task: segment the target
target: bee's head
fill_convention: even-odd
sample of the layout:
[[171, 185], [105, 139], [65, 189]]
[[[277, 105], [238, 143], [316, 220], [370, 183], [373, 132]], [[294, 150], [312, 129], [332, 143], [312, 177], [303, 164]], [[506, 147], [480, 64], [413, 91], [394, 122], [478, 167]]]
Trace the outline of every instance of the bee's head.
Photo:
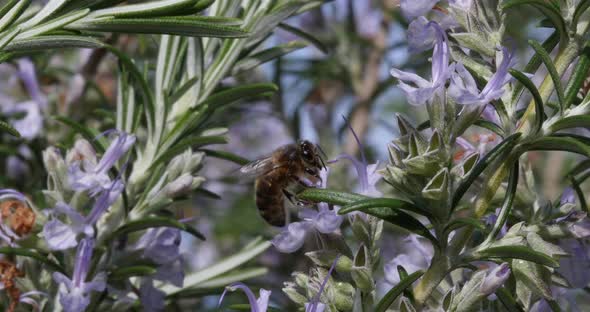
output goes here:
[[306, 140], [301, 140], [299, 143], [299, 151], [302, 158], [306, 163], [313, 164], [318, 156], [317, 154], [317, 150], [316, 145]]
[[306, 140], [301, 140], [298, 144], [299, 151], [300, 155], [304, 161], [304, 162], [318, 170], [325, 167], [324, 163], [321, 157], [318, 152], [319, 150], [318, 146]]

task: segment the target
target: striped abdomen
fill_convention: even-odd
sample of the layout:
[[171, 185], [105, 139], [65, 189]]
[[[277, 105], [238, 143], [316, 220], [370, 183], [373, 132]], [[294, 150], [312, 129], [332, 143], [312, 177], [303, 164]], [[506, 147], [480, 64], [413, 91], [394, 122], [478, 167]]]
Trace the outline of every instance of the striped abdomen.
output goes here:
[[285, 225], [285, 218], [284, 197], [283, 190], [286, 185], [280, 179], [276, 179], [276, 177], [280, 177], [280, 172], [274, 172], [274, 174], [267, 174], [258, 178], [255, 183], [255, 188], [256, 204], [259, 210], [260, 215], [271, 225], [281, 227]]

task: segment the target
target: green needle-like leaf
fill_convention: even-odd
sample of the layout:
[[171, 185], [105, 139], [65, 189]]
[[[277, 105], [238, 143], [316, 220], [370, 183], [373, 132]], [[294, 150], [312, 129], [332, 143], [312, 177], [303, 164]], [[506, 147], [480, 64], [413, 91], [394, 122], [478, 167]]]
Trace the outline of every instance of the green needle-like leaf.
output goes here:
[[534, 250], [528, 247], [524, 246], [499, 246], [497, 247], [492, 247], [478, 251], [476, 255], [474, 255], [476, 259], [480, 260], [489, 259], [499, 258], [510, 259], [520, 259], [532, 262], [551, 267], [559, 267], [559, 262], [551, 257], [543, 253]]
[[369, 199], [364, 199], [345, 206], [341, 208], [338, 212], [340, 214], [346, 214], [353, 211], [364, 211], [365, 209], [374, 208], [384, 207], [389, 208], [395, 211], [400, 210], [404, 210], [420, 214], [431, 218], [432, 214], [428, 211], [411, 203], [399, 199], [389, 198], [367, 198]]
[[104, 145], [102, 140], [96, 140], [97, 136], [100, 134], [97, 130], [89, 128], [71, 119], [64, 116], [55, 116], [54, 118], [55, 120], [68, 126], [83, 137], [89, 142], [96, 143], [92, 145], [94, 146], [97, 152], [102, 153], [106, 150], [106, 146]]
[[4, 247], [0, 247], [0, 254], [16, 256], [21, 256], [31, 258], [47, 265], [53, 270], [55, 270], [65, 274], [65, 270], [58, 264], [50, 259], [45, 255], [37, 251], [32, 249], [20, 248]]
[[526, 87], [532, 95], [535, 102], [535, 120], [533, 128], [536, 134], [541, 130], [542, 124], [545, 117], [544, 110], [543, 101], [539, 92], [537, 88], [534, 84], [528, 77], [518, 70], [510, 69], [510, 74]]
[[561, 79], [555, 67], [555, 66], [548, 53], [537, 41], [531, 40], [530, 39], [529, 43], [540, 57], [548, 71], [554, 84], [555, 90], [557, 94], [559, 103], [561, 108], [560, 112], [563, 113], [565, 106], [565, 100], [564, 91], [561, 83]]
[[308, 45], [306, 43], [295, 41], [293, 41], [288, 43], [280, 45], [258, 52], [241, 60], [237, 62], [233, 69], [233, 73], [235, 74], [247, 71], [257, 67], [262, 64], [289, 53], [306, 47]]
[[[586, 45], [583, 49], [581, 53], [577, 64], [576, 64], [571, 77], [567, 86], [565, 93], [565, 104], [564, 108], [567, 109], [572, 104], [584, 82], [588, 76], [588, 73], [590, 69], [590, 46]], [[590, 1], [585, 1], [585, 2], [590, 4]]]
[[297, 197], [304, 200], [315, 202], [323, 202], [331, 204], [343, 206], [349, 204], [365, 199], [370, 198], [359, 194], [336, 191], [329, 190], [325, 189], [313, 188], [309, 188], [297, 194]]
[[205, 236], [196, 229], [188, 224], [184, 224], [176, 220], [171, 218], [161, 217], [147, 217], [142, 219], [130, 222], [125, 224], [113, 232], [110, 236], [108, 240], [113, 239], [117, 237], [134, 232], [157, 227], [169, 227], [178, 229], [186, 232], [192, 235], [201, 240], [206, 240]]
[[170, 148], [165, 151], [152, 163], [151, 168], [157, 168], [157, 166], [170, 160], [177, 155], [186, 150], [190, 148], [197, 148], [201, 146], [216, 144], [222, 144], [227, 143], [227, 139], [222, 136], [200, 136], [198, 137], [190, 137], [182, 140], [177, 143]]
[[526, 151], [536, 150], [557, 151], [568, 151], [574, 153], [580, 154], [585, 156], [590, 157], [590, 145], [583, 141], [575, 137], [571, 136], [565, 136], [568, 134], [564, 134], [564, 136], [559, 136], [555, 135], [540, 138], [529, 143], [523, 145], [522, 148]]
[[151, 18], [103, 18], [91, 20], [82, 20], [69, 25], [65, 28], [75, 30], [126, 33], [159, 34], [165, 34], [185, 36], [204, 37], [231, 38], [240, 38], [247, 37], [249, 33], [236, 27], [203, 20], [203, 18], [175, 17], [155, 17]]
[[576, 116], [571, 116], [563, 118], [557, 121], [549, 128], [552, 133], [565, 129], [569, 129], [579, 127], [590, 127], [590, 115], [574, 115]]
[[147, 276], [155, 274], [158, 270], [154, 267], [145, 265], [141, 265], [137, 266], [132, 266], [114, 269], [109, 275], [109, 279], [114, 280], [125, 280], [131, 277], [143, 276]]
[[375, 309], [376, 312], [385, 312], [401, 294], [417, 280], [425, 273], [422, 271], [418, 271], [409, 275], [405, 278], [399, 281], [399, 283], [386, 293], [384, 297], [380, 300]]
[[15, 137], [19, 138], [21, 136], [19, 132], [9, 124], [5, 122], [0, 120], [0, 130], [4, 131]]

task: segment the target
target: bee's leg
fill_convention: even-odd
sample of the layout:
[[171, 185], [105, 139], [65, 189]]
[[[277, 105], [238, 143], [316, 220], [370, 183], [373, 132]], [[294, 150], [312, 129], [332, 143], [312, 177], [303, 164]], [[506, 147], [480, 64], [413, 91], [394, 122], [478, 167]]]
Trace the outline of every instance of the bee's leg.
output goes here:
[[302, 200], [298, 199], [294, 194], [284, 189], [283, 188], [283, 193], [288, 200], [293, 204], [297, 206], [308, 206], [312, 204], [313, 203]]

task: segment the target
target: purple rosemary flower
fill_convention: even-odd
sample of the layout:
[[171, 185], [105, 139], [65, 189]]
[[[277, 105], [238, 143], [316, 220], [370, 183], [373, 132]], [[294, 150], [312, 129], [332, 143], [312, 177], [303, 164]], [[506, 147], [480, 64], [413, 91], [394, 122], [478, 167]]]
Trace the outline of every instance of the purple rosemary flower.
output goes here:
[[424, 241], [424, 239], [414, 234], [409, 234], [403, 241], [399, 249], [403, 252], [384, 265], [384, 276], [386, 281], [394, 286], [400, 282], [397, 266], [402, 266], [409, 274], [428, 268], [434, 253], [434, 251], [431, 245]]
[[152, 312], [163, 311], [165, 308], [165, 300], [166, 294], [161, 290], [155, 287], [151, 278], [143, 278], [140, 284], [139, 294], [139, 298], [142, 305], [143, 310], [148, 312]]
[[111, 180], [108, 174], [109, 171], [122, 156], [132, 147], [136, 140], [135, 136], [126, 133], [122, 131], [111, 131], [116, 134], [116, 139], [112, 141], [108, 148], [96, 166], [93, 162], [86, 162], [74, 161], [68, 169], [68, 177], [72, 189], [76, 191], [84, 191], [88, 190], [91, 196], [96, 196], [101, 192], [109, 188], [111, 184]]
[[43, 110], [47, 107], [47, 100], [45, 96], [41, 91], [39, 85], [34, 65], [32, 61], [28, 58], [24, 58], [17, 61], [18, 71], [18, 76], [23, 82], [28, 93], [31, 97], [37, 104], [40, 109]]
[[562, 195], [560, 199], [560, 204], [563, 205], [567, 203], [575, 204], [576, 202], [576, 195], [574, 189], [570, 187], [566, 187], [568, 188], [565, 188]]
[[558, 271], [570, 283], [573, 288], [583, 288], [587, 286], [590, 281], [590, 250], [587, 244], [584, 240], [572, 239], [564, 239], [559, 241], [559, 246], [563, 248], [567, 253], [571, 255], [570, 257], [562, 257], [560, 260], [560, 265]]
[[218, 306], [220, 306], [224, 298], [227, 291], [235, 291], [239, 289], [243, 291], [246, 295], [250, 304], [251, 312], [263, 312], [267, 311], [269, 299], [271, 291], [263, 289], [260, 289], [259, 294], [259, 298], [257, 298], [250, 288], [246, 285], [240, 282], [236, 282], [226, 287], [219, 300]]
[[[93, 227], [99, 219], [118, 198], [123, 190], [123, 184], [118, 180], [114, 180], [107, 191], [102, 192], [96, 200], [90, 213], [85, 217], [77, 211], [65, 203], [59, 201], [56, 205], [49, 213], [53, 218], [44, 225], [43, 234], [50, 249], [55, 250], [64, 250], [77, 246], [78, 234], [83, 234], [87, 237], [94, 237], [94, 231]], [[71, 223], [67, 224], [57, 218], [62, 215], [65, 215]]]
[[503, 285], [505, 281], [510, 277], [511, 271], [508, 263], [503, 263], [488, 270], [482, 284], [480, 286], [480, 292], [486, 295], [490, 295], [494, 293], [497, 289]]
[[180, 230], [168, 227], [161, 227], [157, 228], [151, 228], [144, 233], [132, 249], [141, 250], [144, 257], [152, 260], [158, 264], [168, 264], [174, 262], [180, 257], [179, 248], [181, 240], [181, 235]]
[[449, 4], [453, 7], [459, 8], [465, 11], [468, 11], [471, 7], [473, 0], [449, 0]]
[[502, 54], [503, 58], [495, 73], [494, 73], [480, 93], [479, 93], [475, 80], [463, 65], [459, 62], [455, 67], [455, 71], [451, 76], [451, 83], [448, 90], [450, 96], [454, 98], [457, 103], [465, 105], [485, 105], [494, 100], [498, 99], [503, 95], [504, 91], [503, 87], [511, 78], [508, 71], [512, 65], [513, 54], [509, 52], [507, 48], [502, 48]]
[[19, 297], [19, 302], [27, 304], [33, 307], [33, 311], [40, 311], [39, 303], [38, 303], [36, 299], [32, 298], [35, 296], [39, 296], [48, 297], [48, 294], [44, 292], [38, 291], [27, 291], [29, 292], [22, 293]]
[[376, 183], [381, 180], [381, 175], [377, 172], [378, 162], [374, 164], [368, 164], [364, 152], [364, 147], [354, 130], [346, 118], [344, 118], [357, 144], [361, 158], [360, 160], [348, 154], [340, 154], [334, 159], [327, 162], [330, 163], [334, 163], [342, 159], [349, 160], [352, 164], [356, 171], [358, 176], [358, 191], [360, 194], [372, 197], [378, 197], [382, 195], [376, 188]]
[[2, 112], [8, 115], [24, 114], [23, 118], [11, 120], [11, 125], [18, 130], [22, 137], [29, 140], [33, 139], [39, 135], [43, 128], [43, 118], [42, 111], [47, 107], [47, 100], [45, 96], [40, 90], [33, 63], [28, 58], [24, 58], [17, 61], [17, 75], [23, 83], [28, 94], [32, 100], [4, 105]]
[[67, 312], [79, 312], [84, 311], [90, 302], [90, 293], [93, 291], [100, 292], [104, 290], [106, 285], [106, 274], [102, 272], [97, 274], [90, 282], [86, 282], [87, 277], [90, 267], [94, 245], [93, 239], [89, 238], [83, 238], [80, 243], [77, 250], [75, 260], [76, 258], [73, 275], [71, 279], [59, 272], [53, 273], [53, 278], [56, 283], [60, 284], [60, 302], [63, 308]]
[[[287, 227], [272, 240], [273, 245], [280, 251], [286, 253], [290, 253], [299, 249], [303, 244], [308, 233], [315, 230], [321, 233], [327, 234], [339, 230], [341, 224], [343, 220], [342, 216], [338, 215], [338, 206], [331, 210], [326, 203], [318, 203], [318, 210], [306, 209], [298, 214], [302, 221], [289, 224]], [[320, 170], [321, 188], [326, 188], [329, 170]]]
[[402, 13], [407, 20], [411, 20], [417, 17], [425, 15], [440, 1], [438, 0], [401, 0], [400, 5]]
[[326, 305], [320, 302], [320, 298], [328, 282], [331, 275], [334, 270], [337, 263], [340, 257], [338, 254], [334, 260], [329, 270], [321, 284], [317, 294], [313, 298], [310, 302], [305, 304], [305, 312], [324, 312]]
[[[432, 99], [438, 91], [443, 89], [453, 67], [453, 65], [449, 66], [449, 52], [447, 42], [447, 37], [444, 31], [438, 23], [432, 21], [427, 23], [427, 27], [433, 27], [436, 38], [432, 58], [432, 64], [431, 71], [432, 75], [431, 82], [413, 73], [405, 72], [398, 69], [394, 68], [390, 72], [392, 76], [400, 80], [399, 86], [405, 93], [410, 104], [415, 105], [421, 105]], [[411, 87], [410, 83], [416, 85]]]
[[[430, 25], [430, 21], [423, 16], [419, 16], [410, 23], [406, 32], [409, 51], [411, 54], [418, 53], [431, 49], [436, 42], [436, 29]], [[444, 30], [457, 27], [457, 23], [451, 15], [437, 11], [433, 11], [433, 16], [432, 21], [437, 23], [443, 31]]]

